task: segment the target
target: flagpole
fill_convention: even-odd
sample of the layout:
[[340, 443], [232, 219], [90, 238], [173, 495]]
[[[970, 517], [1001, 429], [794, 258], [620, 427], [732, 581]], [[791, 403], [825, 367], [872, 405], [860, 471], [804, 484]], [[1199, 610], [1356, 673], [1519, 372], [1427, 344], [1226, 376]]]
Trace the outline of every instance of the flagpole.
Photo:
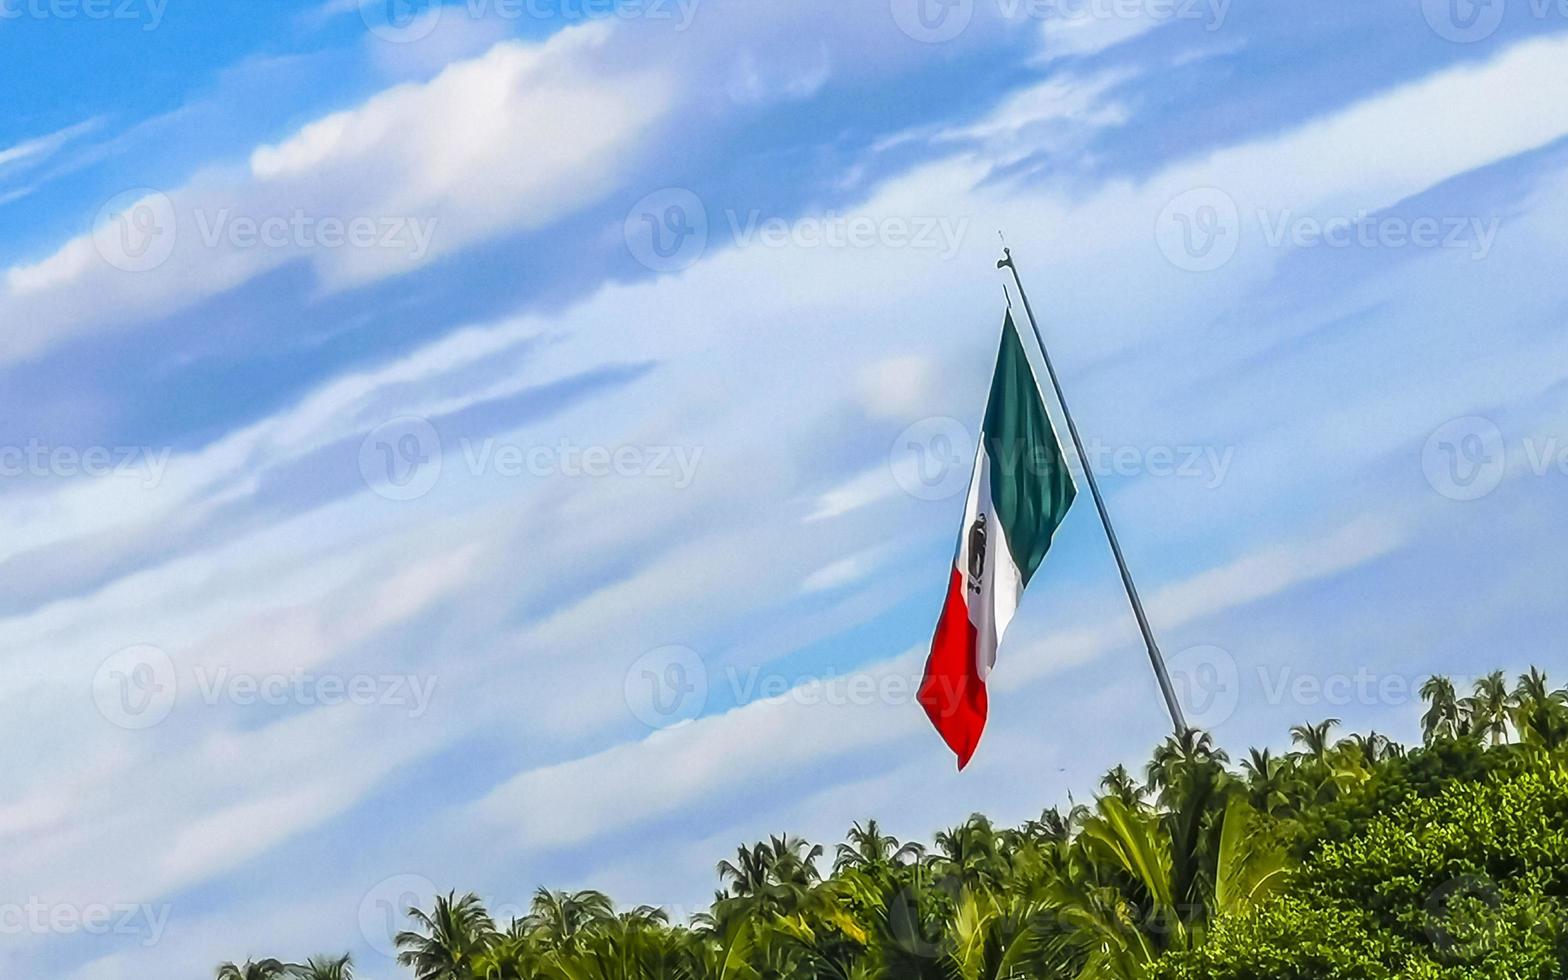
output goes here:
[[1055, 394], [1116, 562], [1129, 600], [1144, 640], [1148, 654], [1177, 735], [1186, 734], [1188, 728], [1164, 659], [1156, 641], [1117, 538], [1106, 506], [1077, 428], [1064, 396], [1063, 391], [1010, 250], [1004, 246], [1004, 258], [998, 262], [998, 269], [1010, 269], [1035, 336]]

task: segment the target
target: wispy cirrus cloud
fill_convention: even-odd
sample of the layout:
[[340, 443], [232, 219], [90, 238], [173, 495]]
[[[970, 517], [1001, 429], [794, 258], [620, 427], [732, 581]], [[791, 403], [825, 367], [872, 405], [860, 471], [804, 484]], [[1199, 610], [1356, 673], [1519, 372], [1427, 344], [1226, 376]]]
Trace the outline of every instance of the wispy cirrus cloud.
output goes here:
[[69, 143], [100, 128], [103, 123], [102, 118], [92, 118], [45, 135], [7, 147], [0, 148], [0, 177], [39, 165], [47, 161]]

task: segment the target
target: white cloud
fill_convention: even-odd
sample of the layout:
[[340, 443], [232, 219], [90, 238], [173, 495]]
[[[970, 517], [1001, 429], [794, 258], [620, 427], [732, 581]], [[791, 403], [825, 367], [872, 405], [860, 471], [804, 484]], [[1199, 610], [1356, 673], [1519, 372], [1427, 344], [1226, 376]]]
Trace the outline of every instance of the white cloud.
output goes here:
[[[1151, 619], [1162, 630], [1174, 631], [1188, 624], [1268, 598], [1280, 596], [1303, 585], [1355, 569], [1395, 551], [1405, 540], [1404, 534], [1382, 518], [1361, 517], [1323, 537], [1264, 547], [1230, 562], [1157, 589], [1144, 598]], [[1000, 691], [1016, 690], [1063, 667], [1091, 660], [1119, 643], [1126, 641], [1130, 613], [1111, 624], [1086, 624], [1013, 647], [990, 680]]]
[[[518, 848], [537, 849], [589, 840], [616, 829], [676, 812], [724, 786], [727, 793], [744, 793], [769, 780], [772, 772], [799, 770], [831, 754], [851, 752], [917, 734], [925, 722], [918, 712], [886, 702], [857, 705], [829, 705], [823, 682], [812, 682], [775, 701], [756, 703], [590, 757], [522, 774], [507, 781], [470, 809], [472, 819], [492, 834], [501, 827], [512, 828]], [[866, 670], [877, 684], [902, 683], [905, 693], [919, 662], [913, 653]]]
[[67, 143], [98, 128], [102, 123], [101, 119], [93, 118], [61, 129], [43, 136], [21, 142], [9, 147], [0, 147], [0, 175], [4, 175], [6, 171], [33, 167], [53, 156]]
[[894, 496], [900, 491], [890, 466], [881, 465], [869, 469], [841, 485], [824, 492], [817, 497], [814, 509], [804, 518], [809, 522], [835, 518]]
[[[405, 272], [501, 232], [545, 226], [600, 198], [627, 175], [644, 140], [670, 108], [673, 87], [661, 70], [618, 66], [606, 48], [610, 34], [603, 24], [565, 30], [543, 44], [501, 43], [480, 57], [453, 65], [427, 83], [402, 85], [375, 96], [362, 106], [309, 124], [288, 140], [254, 150], [247, 174], [210, 171], [167, 193], [155, 234], [156, 247], [169, 250], [168, 259], [149, 271], [122, 271], [104, 259], [90, 234], [73, 239], [47, 258], [5, 270], [0, 316], [9, 326], [0, 358], [16, 359], [74, 333], [173, 312], [291, 261], [309, 260], [324, 290], [341, 290]], [[300, 215], [325, 238], [329, 222], [374, 221], [377, 247], [321, 247], [317, 235], [293, 231]], [[256, 245], [234, 232], [245, 219], [283, 223], [271, 243]], [[393, 224], [422, 232], [389, 239], [379, 233]]]
[[756, 52], [748, 49], [740, 51], [729, 82], [730, 97], [737, 103], [745, 105], [762, 104], [777, 100], [803, 100], [817, 93], [828, 83], [832, 73], [831, 57], [825, 43], [819, 43], [814, 49], [804, 48], [795, 54], [797, 61], [785, 62], [776, 51], [772, 56], [777, 63], [767, 64], [760, 60]]
[[808, 594], [842, 588], [866, 578], [880, 563], [883, 557], [883, 548], [873, 548], [829, 563], [806, 577], [801, 586], [802, 593]]
[[929, 403], [932, 385], [936, 379], [936, 367], [930, 359], [919, 355], [904, 355], [881, 360], [862, 369], [857, 380], [862, 403], [869, 414], [878, 418], [907, 418], [917, 415], [921, 406]]
[[[926, 721], [913, 700], [925, 652], [916, 650], [866, 667], [850, 677], [804, 683], [783, 696], [755, 702], [580, 759], [518, 774], [469, 809], [469, 817], [492, 833], [504, 827], [514, 832], [519, 849], [542, 849], [587, 841], [643, 820], [655, 819], [694, 805], [716, 793], [744, 794], [776, 773], [821, 767], [828, 758], [865, 752], [873, 747], [925, 734]], [[1379, 522], [1362, 519], [1318, 541], [1272, 547], [1158, 590], [1150, 599], [1151, 612], [1166, 629], [1218, 614], [1360, 566], [1393, 550], [1400, 540]], [[1015, 691], [1065, 667], [1099, 657], [1123, 641], [1125, 623], [1086, 623], [1054, 632], [1024, 645], [1014, 640], [1003, 654], [991, 682], [998, 691]], [[710, 684], [721, 679], [710, 670]]]
[[1081, 8], [1082, 16], [1061, 16], [1046, 18], [1040, 25], [1044, 60], [1049, 61], [1065, 57], [1082, 57], [1094, 55], [1142, 36], [1159, 27], [1172, 23], [1170, 19], [1160, 19], [1149, 13], [1136, 17], [1095, 15], [1087, 4], [1064, 3], [1058, 12]]

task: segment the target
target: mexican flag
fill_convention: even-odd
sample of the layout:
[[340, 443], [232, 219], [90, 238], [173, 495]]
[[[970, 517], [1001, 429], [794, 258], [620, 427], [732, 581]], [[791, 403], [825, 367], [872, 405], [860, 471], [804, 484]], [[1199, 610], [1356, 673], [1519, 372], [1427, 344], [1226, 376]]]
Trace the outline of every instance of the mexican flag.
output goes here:
[[960, 771], [968, 764], [982, 736], [988, 709], [986, 679], [994, 663], [996, 650], [1015, 612], [1023, 591], [1040, 565], [1077, 493], [1010, 312], [1006, 317], [947, 594], [917, 699], [957, 758]]

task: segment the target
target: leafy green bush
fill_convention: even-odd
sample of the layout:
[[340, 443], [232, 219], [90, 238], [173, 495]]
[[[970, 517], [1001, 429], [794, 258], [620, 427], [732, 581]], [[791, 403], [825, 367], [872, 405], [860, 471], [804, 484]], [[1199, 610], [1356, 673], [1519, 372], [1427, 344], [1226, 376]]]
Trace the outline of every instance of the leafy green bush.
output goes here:
[[1450, 782], [1436, 795], [1409, 794], [1403, 804], [1370, 819], [1363, 832], [1347, 840], [1323, 842], [1287, 894], [1215, 923], [1201, 947], [1170, 955], [1153, 973], [1160, 980], [1494, 980], [1559, 980], [1568, 975], [1568, 775], [1557, 758], [1514, 755], [1504, 771], [1528, 759], [1522, 772], [1497, 771], [1484, 783]]

